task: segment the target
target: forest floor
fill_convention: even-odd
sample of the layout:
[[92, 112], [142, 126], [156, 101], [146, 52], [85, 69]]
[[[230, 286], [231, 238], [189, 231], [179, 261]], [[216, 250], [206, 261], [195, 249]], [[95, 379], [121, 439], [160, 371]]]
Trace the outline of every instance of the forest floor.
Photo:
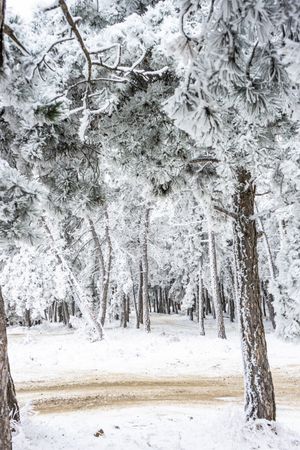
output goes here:
[[[19, 450], [50, 450], [121, 449], [128, 450], [153, 448], [158, 450], [189, 449], [220, 449], [237, 450], [274, 448], [280, 450], [300, 448], [300, 435], [294, 434], [300, 427], [300, 344], [279, 341], [270, 331], [267, 335], [269, 355], [275, 385], [279, 424], [276, 428], [277, 435], [264, 426], [260, 432], [246, 427], [242, 419], [243, 386], [240, 346], [236, 325], [227, 323], [227, 341], [215, 338], [215, 326], [213, 320], [207, 319], [207, 337], [198, 336], [197, 323], [191, 323], [186, 316], [168, 316], [153, 314], [152, 319], [152, 334], [146, 335], [143, 331], [132, 328], [125, 330], [112, 325], [107, 329], [105, 342], [89, 342], [79, 330], [69, 330], [59, 325], [41, 325], [28, 330], [16, 326], [9, 330], [9, 345], [11, 364], [20, 403], [23, 409], [23, 423], [14, 439], [14, 449]], [[95, 435], [102, 428], [104, 434]]]

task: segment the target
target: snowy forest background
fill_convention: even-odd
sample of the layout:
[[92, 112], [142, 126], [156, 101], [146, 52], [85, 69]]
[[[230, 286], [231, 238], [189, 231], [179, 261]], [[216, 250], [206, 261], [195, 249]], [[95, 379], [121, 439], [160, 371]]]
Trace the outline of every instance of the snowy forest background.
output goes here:
[[[299, 141], [300, 5], [292, 0], [202, 0], [114, 0], [59, 0], [37, 8], [30, 20], [17, 16], [10, 8], [9, 1], [0, 0], [0, 9], [0, 268], [2, 341], [0, 367], [2, 378], [1, 412], [9, 418], [3, 424], [3, 450], [11, 448], [9, 422], [12, 383], [6, 352], [5, 328], [39, 326], [46, 323], [61, 323], [73, 330], [79, 329], [92, 342], [106, 340], [106, 327], [138, 328], [150, 333], [157, 314], [186, 316], [187, 323], [196, 328], [198, 335], [205, 336], [207, 324], [218, 338], [225, 339], [238, 325], [241, 338], [245, 388], [245, 416], [247, 420], [275, 421], [276, 413], [273, 384], [268, 360], [264, 327], [277, 338], [292, 342], [299, 357], [300, 315], [300, 166]], [[13, 394], [14, 420], [19, 421], [17, 402]]]

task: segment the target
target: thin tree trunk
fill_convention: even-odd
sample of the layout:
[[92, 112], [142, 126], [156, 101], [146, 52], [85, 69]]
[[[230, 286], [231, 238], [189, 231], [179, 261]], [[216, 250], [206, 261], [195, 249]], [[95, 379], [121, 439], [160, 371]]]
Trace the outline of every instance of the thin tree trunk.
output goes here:
[[[232, 267], [228, 261], [228, 270], [232, 285], [232, 289], [234, 293], [234, 297], [233, 299], [231, 294], [229, 300], [229, 309], [230, 321], [234, 323], [235, 313], [235, 308], [237, 301], [238, 294], [237, 291], [236, 272], [236, 269], [233, 270]], [[234, 264], [235, 266], [235, 261]]]
[[109, 288], [110, 280], [110, 276], [112, 260], [112, 246], [109, 227], [109, 221], [108, 212], [106, 208], [105, 210], [105, 214], [106, 224], [105, 231], [108, 248], [107, 267], [105, 272], [105, 276], [102, 296], [101, 303], [101, 312], [100, 321], [102, 326], [104, 326], [106, 316], [108, 297]]
[[95, 249], [95, 259], [96, 271], [99, 275], [100, 280], [100, 289], [95, 289], [95, 293], [97, 297], [97, 302], [98, 304], [96, 309], [100, 310], [101, 300], [101, 290], [103, 290], [105, 275], [105, 265], [104, 258], [102, 250], [102, 246], [95, 228], [93, 220], [89, 217], [88, 216], [88, 220], [93, 240]]
[[268, 291], [267, 282], [262, 282], [262, 290], [265, 300], [266, 305], [268, 309], [269, 317], [270, 320], [272, 324], [272, 326], [274, 330], [276, 329], [275, 312], [274, 306], [273, 303], [273, 296]]
[[142, 324], [143, 324], [143, 268], [142, 261], [140, 261], [139, 266], [139, 277], [138, 296], [138, 305], [139, 319], [139, 323]]
[[128, 324], [130, 320], [130, 297], [128, 294], [126, 297], [126, 318]]
[[236, 256], [239, 300], [238, 305], [238, 314], [241, 334], [245, 389], [245, 410], [247, 419], [258, 419], [275, 420], [276, 416], [275, 400], [273, 383], [267, 355], [267, 348], [262, 316], [260, 284], [258, 270], [257, 237], [256, 223], [253, 219], [254, 211], [255, 187], [251, 179], [251, 175], [246, 169], [240, 168], [237, 173], [238, 183], [235, 198], [235, 206], [236, 218], [234, 222], [235, 240], [235, 252]]
[[1, 287], [0, 290], [0, 450], [12, 450], [10, 423], [9, 413], [8, 398], [8, 389], [9, 377], [8, 364], [7, 345], [6, 322], [6, 318], [4, 305], [4, 301], [2, 296]]
[[138, 306], [137, 302], [135, 289], [134, 286], [134, 280], [131, 265], [130, 268], [130, 272], [132, 283], [132, 288], [133, 298], [134, 306], [136, 317], [136, 327], [138, 330], [140, 326], [139, 315]]
[[126, 301], [126, 297], [125, 293], [122, 293], [122, 308], [121, 315], [120, 326], [124, 328], [128, 327], [127, 326], [127, 312], [126, 308], [127, 306]]
[[[269, 242], [262, 219], [259, 217], [258, 221], [261, 229], [263, 233], [264, 243], [268, 261], [270, 277], [273, 283], [277, 285], [276, 278], [276, 269], [272, 255], [271, 248]], [[269, 313], [269, 317], [271, 321], [274, 330], [275, 328], [276, 330], [276, 322], [275, 317], [276, 315], [273, 304], [273, 297], [268, 291], [266, 287], [266, 296], [265, 294], [266, 303]], [[256, 209], [258, 213], [258, 209], [256, 205]]]
[[32, 326], [31, 318], [30, 309], [27, 309], [26, 307], [25, 312], [25, 326], [29, 328]]
[[204, 308], [203, 299], [204, 301], [203, 294], [203, 266], [202, 255], [199, 260], [199, 265], [198, 286], [198, 295], [199, 321], [199, 331], [200, 335], [204, 336], [205, 334], [204, 319]]
[[150, 210], [151, 209], [147, 208], [145, 214], [143, 234], [142, 241], [142, 248], [143, 270], [143, 319], [145, 331], [148, 333], [151, 331], [150, 318], [149, 306], [148, 295], [148, 240], [149, 222], [149, 218]]
[[215, 309], [217, 324], [218, 337], [222, 339], [226, 339], [226, 336], [224, 322], [223, 312], [220, 293], [217, 275], [217, 264], [215, 243], [215, 239], [214, 232], [212, 231], [210, 223], [208, 219], [208, 236], [209, 252], [210, 264], [211, 280], [211, 284], [213, 303]]
[[62, 304], [62, 309], [63, 321], [65, 325], [70, 326], [70, 318], [69, 309], [68, 305], [66, 301], [63, 301]]
[[108, 245], [107, 268], [105, 265], [104, 258], [100, 241], [93, 222], [91, 218], [88, 219], [90, 226], [95, 246], [97, 258], [97, 263], [99, 270], [102, 275], [101, 280], [102, 289], [102, 293], [99, 304], [100, 302], [99, 320], [103, 328], [105, 322], [107, 307], [108, 297], [110, 278], [111, 265], [112, 261], [112, 247], [109, 229], [109, 219], [107, 209], [105, 209], [105, 217], [106, 223], [105, 228], [106, 240]]
[[5, 16], [6, 0], [0, 0], [0, 73], [3, 68], [4, 62], [4, 28]]

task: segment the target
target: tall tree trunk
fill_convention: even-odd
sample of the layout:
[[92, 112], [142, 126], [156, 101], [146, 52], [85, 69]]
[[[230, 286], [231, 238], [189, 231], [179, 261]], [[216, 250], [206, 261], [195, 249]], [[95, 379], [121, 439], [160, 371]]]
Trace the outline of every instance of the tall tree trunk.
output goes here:
[[138, 296], [138, 304], [139, 322], [141, 324], [143, 324], [143, 266], [142, 261], [140, 261], [139, 266], [139, 277]]
[[31, 317], [31, 313], [30, 309], [26, 308], [25, 309], [25, 326], [29, 328], [32, 326]]
[[267, 282], [262, 282], [261, 285], [262, 293], [265, 299], [265, 302], [268, 309], [269, 316], [269, 320], [271, 321], [273, 329], [276, 330], [275, 311], [273, 303], [274, 301], [272, 294], [269, 293], [268, 288], [268, 282], [266, 281]]
[[109, 218], [107, 209], [105, 209], [105, 214], [106, 224], [105, 229], [106, 239], [108, 247], [107, 266], [105, 271], [105, 275], [102, 295], [101, 302], [101, 310], [100, 321], [102, 326], [104, 326], [106, 315], [108, 299], [108, 295], [110, 282], [110, 276], [112, 260], [112, 246], [110, 234], [109, 223]]
[[93, 222], [91, 218], [88, 218], [89, 223], [96, 251], [96, 258], [97, 264], [99, 271], [101, 280], [102, 292], [99, 300], [100, 306], [98, 319], [103, 327], [105, 322], [106, 316], [109, 289], [112, 258], [112, 246], [109, 227], [109, 219], [107, 209], [105, 209], [105, 234], [108, 247], [107, 264], [106, 268], [100, 240], [97, 233]]
[[234, 222], [235, 239], [235, 249], [237, 266], [238, 292], [239, 296], [238, 313], [241, 334], [245, 389], [245, 410], [247, 419], [258, 419], [275, 420], [276, 416], [275, 398], [272, 377], [269, 366], [261, 306], [261, 296], [258, 269], [257, 238], [256, 222], [253, 218], [254, 212], [255, 187], [251, 179], [251, 175], [246, 169], [242, 168], [237, 171], [238, 183], [235, 198], [235, 208], [236, 218]]
[[149, 218], [150, 210], [151, 209], [147, 208], [145, 214], [144, 222], [144, 226], [142, 240], [142, 248], [143, 270], [143, 319], [145, 331], [148, 333], [151, 331], [150, 318], [149, 306], [148, 297], [148, 240], [149, 222]]
[[[105, 264], [102, 249], [101, 243], [97, 233], [95, 227], [93, 220], [89, 217], [88, 218], [89, 224], [95, 249], [95, 259], [96, 273], [99, 277], [99, 281], [97, 289], [93, 284], [93, 289], [97, 298], [97, 305], [95, 310], [100, 310], [101, 300], [101, 291], [103, 290], [105, 275]], [[93, 282], [94, 284], [94, 275], [93, 277]]]
[[199, 321], [199, 331], [200, 335], [204, 336], [205, 334], [204, 319], [204, 304], [203, 299], [204, 301], [203, 292], [203, 264], [202, 257], [201, 255], [199, 262], [199, 266], [198, 285], [198, 295]]
[[132, 271], [132, 267], [130, 265], [130, 272], [132, 283], [132, 290], [134, 306], [136, 317], [136, 327], [138, 330], [140, 326], [139, 315], [138, 306], [137, 302], [135, 289], [134, 284], [134, 280]]
[[[276, 269], [272, 255], [271, 249], [268, 237], [266, 233], [264, 225], [262, 220], [259, 216], [258, 222], [263, 234], [265, 248], [268, 261], [270, 277], [272, 283], [277, 284], [276, 277]], [[266, 303], [269, 313], [269, 317], [272, 323], [273, 329], [276, 329], [276, 322], [275, 318], [276, 314], [273, 304], [273, 297], [268, 291], [267, 286], [262, 286], [266, 288], [266, 296], [265, 294]], [[256, 205], [256, 209], [258, 213], [258, 209]]]
[[213, 231], [211, 227], [210, 221], [208, 219], [208, 233], [209, 255], [210, 263], [211, 281], [212, 297], [216, 315], [217, 325], [218, 337], [222, 339], [226, 339], [226, 336], [224, 322], [223, 312], [220, 293], [217, 275], [217, 263], [215, 241], [215, 236]]
[[9, 415], [8, 396], [8, 385], [9, 379], [8, 364], [7, 345], [6, 322], [6, 318], [3, 298], [2, 296], [1, 287], [0, 290], [0, 450], [11, 450], [12, 448], [11, 438], [10, 421]]
[[110, 275], [112, 258], [112, 247], [109, 229], [109, 220], [107, 210], [105, 210], [105, 218], [106, 222], [105, 229], [106, 239], [108, 247], [107, 265], [105, 268], [105, 263], [100, 240], [97, 233], [93, 222], [91, 218], [88, 218], [89, 223], [96, 251], [96, 264], [97, 264], [100, 276], [102, 290], [101, 295], [98, 291], [99, 303], [99, 320], [102, 326], [104, 326], [106, 316], [108, 296], [110, 279]]
[[121, 315], [120, 326], [124, 328], [128, 327], [127, 326], [127, 321], [126, 300], [126, 294], [124, 293], [122, 293], [122, 301], [121, 305], [122, 309], [121, 310]]
[[2, 69], [4, 64], [4, 26], [5, 16], [6, 0], [0, 0], [0, 73]]

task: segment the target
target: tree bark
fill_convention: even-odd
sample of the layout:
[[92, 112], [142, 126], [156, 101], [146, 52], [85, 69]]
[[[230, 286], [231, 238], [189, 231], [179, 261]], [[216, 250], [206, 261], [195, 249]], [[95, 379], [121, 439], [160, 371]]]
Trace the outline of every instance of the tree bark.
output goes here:
[[110, 276], [112, 260], [112, 246], [109, 227], [109, 219], [107, 209], [105, 209], [105, 214], [106, 224], [105, 231], [108, 248], [107, 265], [105, 272], [105, 275], [102, 295], [101, 302], [101, 308], [100, 321], [102, 326], [104, 326], [106, 315], [108, 299], [109, 286], [110, 282]]
[[198, 299], [199, 319], [199, 331], [200, 335], [204, 336], [205, 334], [204, 319], [204, 304], [203, 299], [204, 301], [203, 294], [203, 265], [202, 256], [201, 256], [199, 261], [198, 290]]
[[10, 422], [8, 400], [8, 387], [9, 377], [8, 364], [7, 345], [6, 322], [6, 318], [4, 305], [4, 301], [2, 296], [1, 287], [0, 290], [0, 450], [11, 450], [12, 448]]
[[138, 296], [138, 304], [139, 322], [141, 324], [143, 324], [143, 268], [142, 261], [140, 261], [139, 266], [139, 277]]
[[258, 270], [257, 237], [256, 223], [253, 218], [254, 212], [255, 187], [251, 179], [251, 175], [246, 169], [242, 168], [237, 171], [238, 184], [236, 189], [235, 202], [236, 218], [234, 222], [236, 264], [237, 262], [238, 312], [242, 344], [242, 350], [244, 369], [245, 399], [245, 410], [247, 419], [258, 419], [275, 420], [276, 416], [274, 389], [267, 354], [267, 348], [262, 316], [260, 284]]
[[150, 318], [149, 306], [148, 297], [148, 241], [149, 219], [150, 210], [151, 209], [147, 208], [145, 214], [144, 222], [144, 226], [142, 240], [142, 248], [143, 270], [143, 319], [145, 331], [148, 333], [151, 331]]
[[130, 272], [132, 283], [132, 290], [134, 306], [136, 317], [136, 327], [138, 330], [140, 326], [139, 315], [138, 306], [136, 296], [135, 288], [134, 284], [134, 280], [131, 265], [130, 267]]
[[210, 264], [211, 280], [211, 284], [213, 303], [215, 309], [217, 324], [218, 337], [222, 339], [226, 339], [225, 327], [224, 322], [223, 312], [220, 293], [217, 275], [217, 262], [216, 255], [215, 238], [214, 233], [211, 228], [209, 221], [208, 222], [208, 236], [209, 252]]
[[0, 73], [2, 69], [4, 64], [4, 26], [5, 16], [6, 0], [0, 0]]
[[25, 312], [25, 326], [29, 328], [32, 326], [31, 317], [31, 313], [30, 309], [27, 309], [26, 307]]
[[109, 220], [107, 210], [105, 212], [106, 225], [105, 228], [106, 238], [108, 246], [108, 250], [107, 267], [105, 267], [105, 263], [100, 240], [97, 233], [93, 222], [91, 218], [88, 218], [89, 223], [95, 247], [96, 253], [96, 262], [101, 277], [101, 281], [102, 293], [98, 291], [99, 301], [99, 319], [102, 326], [104, 326], [106, 316], [108, 296], [110, 277], [111, 266], [112, 258], [112, 247], [109, 229]]
[[89, 217], [88, 216], [88, 220], [94, 244], [95, 250], [95, 259], [96, 271], [94, 272], [98, 273], [101, 282], [100, 286], [100, 290], [98, 284], [98, 288], [95, 289], [95, 293], [97, 298], [97, 305], [95, 309], [99, 311], [101, 303], [101, 290], [103, 290], [105, 275], [105, 265], [104, 258], [102, 250], [102, 246], [95, 228], [93, 220]]

